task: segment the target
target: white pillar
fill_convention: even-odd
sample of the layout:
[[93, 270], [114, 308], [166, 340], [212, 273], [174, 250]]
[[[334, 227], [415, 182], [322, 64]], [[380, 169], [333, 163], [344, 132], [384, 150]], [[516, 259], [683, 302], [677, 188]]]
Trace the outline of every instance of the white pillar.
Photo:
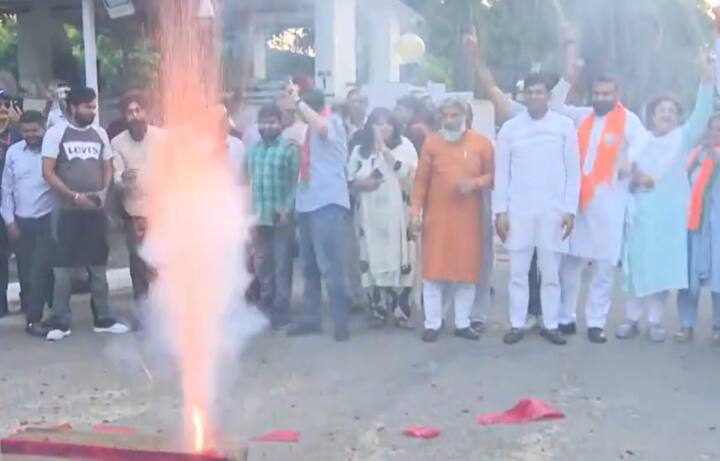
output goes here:
[[263, 29], [256, 26], [253, 28], [252, 39], [253, 73], [253, 78], [257, 80], [263, 80], [267, 78], [267, 38]]
[[379, 10], [372, 13], [371, 18], [372, 33], [370, 39], [371, 62], [370, 77], [370, 83], [389, 82], [398, 82], [400, 78], [400, 60], [395, 51], [395, 47], [400, 36], [400, 27], [396, 11], [381, 11]]
[[51, 10], [47, 7], [35, 7], [29, 11], [18, 15], [18, 34], [17, 38], [18, 52], [18, 63], [19, 83], [21, 87], [29, 89], [38, 83], [47, 84], [52, 77], [53, 49], [53, 40], [48, 39], [56, 27], [53, 20]]
[[356, 0], [317, 0], [315, 7], [315, 59], [316, 85], [330, 95], [345, 96], [348, 84], [356, 82]]
[[98, 80], [97, 57], [95, 19], [95, 0], [82, 0], [82, 15], [83, 41], [85, 72], [86, 86], [94, 89], [98, 92]]

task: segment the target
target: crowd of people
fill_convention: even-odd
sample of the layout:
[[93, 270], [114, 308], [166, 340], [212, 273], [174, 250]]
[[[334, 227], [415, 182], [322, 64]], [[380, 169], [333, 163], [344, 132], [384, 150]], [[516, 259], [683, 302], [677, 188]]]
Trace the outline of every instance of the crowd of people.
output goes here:
[[[585, 309], [588, 340], [604, 344], [616, 275], [622, 271], [627, 317], [614, 334], [621, 339], [635, 338], [646, 315], [648, 339], [659, 343], [666, 338], [663, 317], [670, 292], [676, 291], [679, 316], [678, 341], [691, 341], [697, 321], [700, 292], [707, 287], [712, 294], [713, 341], [720, 345], [720, 184], [717, 167], [720, 157], [720, 114], [712, 115], [717, 73], [711, 52], [705, 51], [696, 102], [687, 118], [679, 101], [667, 95], [651, 100], [645, 108], [645, 122], [621, 104], [619, 83], [610, 75], [593, 78], [590, 107], [570, 105], [567, 98], [568, 81], [533, 72], [523, 81], [522, 104], [502, 94], [476, 52], [472, 36], [466, 43], [479, 82], [496, 107], [499, 127], [496, 142], [473, 129], [473, 113], [468, 101], [450, 96], [435, 108], [429, 98], [407, 94], [390, 107], [369, 108], [368, 98], [359, 87], [350, 91], [345, 102], [331, 107], [322, 91], [290, 83], [277, 101], [259, 108], [256, 124], [243, 130], [241, 137], [227, 124], [228, 165], [247, 187], [253, 228], [248, 255], [255, 280], [246, 297], [268, 314], [272, 328], [296, 337], [322, 333], [322, 286], [326, 285], [336, 341], [350, 338], [350, 314], [355, 308], [364, 308], [370, 327], [411, 327], [414, 315], [423, 318], [422, 341], [435, 342], [440, 336], [447, 312], [454, 310], [454, 335], [467, 340], [480, 339], [491, 300], [495, 234], [509, 253], [508, 310], [510, 327], [502, 340], [509, 345], [522, 340], [534, 322], [539, 322], [542, 337], [559, 346], [577, 332], [576, 315], [584, 270], [591, 272]], [[111, 313], [106, 272], [108, 257], [107, 203], [111, 188], [119, 195], [130, 260], [130, 270], [136, 306], [146, 297], [156, 273], [138, 252], [148, 225], [144, 204], [143, 171], [165, 134], [148, 122], [148, 101], [140, 91], [130, 91], [121, 99], [122, 126], [110, 134], [95, 124], [97, 97], [91, 88], [74, 88], [68, 94], [64, 118], [49, 125], [41, 112], [16, 113], [10, 96], [0, 91], [0, 146], [3, 162], [0, 284], [6, 286], [8, 253], [16, 253], [27, 334], [56, 341], [70, 335], [73, 282], [79, 272], [89, 277], [94, 331], [120, 334], [143, 325], [136, 310], [129, 325], [119, 322]], [[305, 291], [297, 314], [292, 309], [293, 261], [298, 248]], [[7, 300], [0, 296], [0, 317], [7, 312]]]

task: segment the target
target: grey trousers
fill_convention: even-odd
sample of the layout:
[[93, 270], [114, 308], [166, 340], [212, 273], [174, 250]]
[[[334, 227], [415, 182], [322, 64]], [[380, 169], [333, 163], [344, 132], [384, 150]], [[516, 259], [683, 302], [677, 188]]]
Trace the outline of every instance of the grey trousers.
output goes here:
[[55, 280], [52, 315], [50, 319], [51, 323], [68, 328], [70, 327], [72, 314], [71, 313], [70, 304], [72, 292], [72, 283], [73, 279], [87, 270], [89, 273], [91, 301], [93, 308], [95, 321], [112, 318], [109, 305], [109, 289], [106, 272], [106, 265], [100, 266], [93, 266], [73, 268], [54, 268], [53, 271]]

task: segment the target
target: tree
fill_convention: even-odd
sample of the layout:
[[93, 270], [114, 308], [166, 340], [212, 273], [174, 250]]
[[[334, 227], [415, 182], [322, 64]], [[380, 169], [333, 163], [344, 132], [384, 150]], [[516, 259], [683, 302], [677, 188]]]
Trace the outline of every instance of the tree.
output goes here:
[[[584, 64], [581, 83], [586, 95], [592, 78], [601, 72], [616, 75], [624, 89], [624, 98], [629, 106], [637, 109], [653, 95], [665, 92], [673, 93], [686, 103], [691, 103], [697, 82], [698, 52], [700, 46], [710, 40], [711, 24], [705, 0], [404, 0], [426, 17], [424, 33], [432, 59], [445, 63], [448, 69], [457, 58], [462, 36], [472, 22], [485, 43], [487, 60], [505, 91], [512, 91], [516, 82], [524, 77], [533, 67], [555, 73], [562, 73], [562, 24], [567, 21], [576, 24], [579, 33], [581, 57]], [[462, 66], [456, 65], [452, 77], [453, 83], [462, 85]]]

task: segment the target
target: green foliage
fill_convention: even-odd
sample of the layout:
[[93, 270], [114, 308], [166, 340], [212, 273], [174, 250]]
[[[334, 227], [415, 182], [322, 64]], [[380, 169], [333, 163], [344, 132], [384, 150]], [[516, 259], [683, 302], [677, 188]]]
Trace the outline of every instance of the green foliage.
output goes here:
[[560, 73], [564, 70], [562, 51], [562, 24], [566, 21], [574, 23], [578, 28], [580, 56], [585, 63], [582, 82], [586, 95], [591, 78], [599, 73], [610, 73], [618, 77], [624, 89], [624, 97], [629, 106], [637, 108], [654, 94], [666, 92], [675, 94], [687, 103], [691, 103], [698, 79], [698, 48], [711, 39], [712, 27], [705, 0], [404, 0], [426, 18], [425, 33], [430, 59], [448, 63], [457, 58], [462, 34], [474, 23], [485, 48], [485, 55], [501, 86], [508, 91], [535, 66], [549, 72]]
[[[117, 94], [130, 88], [146, 88], [151, 84], [156, 74], [160, 57], [153, 43], [147, 39], [139, 38], [123, 44], [111, 34], [99, 31], [96, 38], [99, 69], [99, 75], [101, 79], [101, 87]], [[73, 56], [82, 67], [84, 60], [82, 38], [82, 31], [73, 25], [65, 24], [64, 28], [66, 36], [70, 43]]]
[[17, 63], [17, 18], [13, 15], [0, 15], [0, 70], [6, 71], [17, 77], [18, 64]]

